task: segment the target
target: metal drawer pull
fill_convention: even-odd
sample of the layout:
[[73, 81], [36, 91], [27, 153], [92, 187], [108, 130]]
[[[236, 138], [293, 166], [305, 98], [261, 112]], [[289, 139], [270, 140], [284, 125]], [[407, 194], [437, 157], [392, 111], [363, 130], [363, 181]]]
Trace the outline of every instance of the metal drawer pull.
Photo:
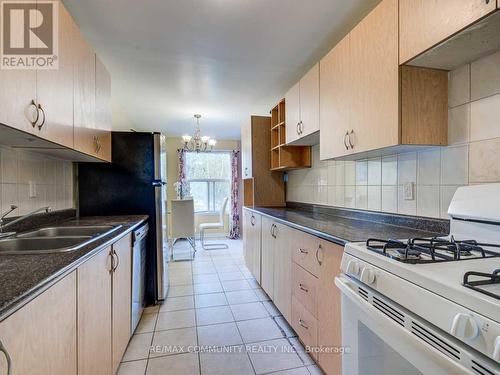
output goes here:
[[255, 226], [255, 218], [253, 214], [251, 217], [251, 220], [250, 221], [252, 226]]
[[308, 288], [304, 287], [302, 283], [299, 283], [299, 288], [304, 291], [307, 292], [308, 292]]
[[347, 131], [345, 135], [344, 136], [344, 140], [343, 138], [345, 148], [347, 149], [345, 150], [349, 150], [349, 145], [347, 143], [347, 138], [349, 134]]
[[12, 371], [12, 364], [10, 356], [2, 342], [0, 340], [0, 353], [3, 353], [6, 359], [7, 365], [7, 374], [5, 375], [11, 375]]
[[352, 130], [348, 133], [348, 137], [347, 137], [350, 148], [353, 149], [354, 147], [353, 143], [351, 141], [351, 135], [354, 135], [354, 130]]
[[300, 248], [300, 253], [304, 254], [308, 254], [309, 253], [306, 249]]
[[320, 249], [322, 253], [322, 248], [321, 244], [319, 245], [318, 246], [318, 247], [316, 251], [316, 257], [317, 261], [321, 267], [323, 261], [322, 260], [321, 258], [320, 260], [319, 253]]
[[117, 258], [116, 259], [116, 262], [113, 268], [113, 272], [115, 272], [119, 265], [119, 257], [117, 253], [113, 249], [113, 259]]
[[38, 129], [41, 130], [44, 125], [46, 121], [46, 115], [41, 105], [39, 103], [38, 105], [38, 109], [42, 112], [43, 116], [42, 124], [38, 125]]
[[35, 101], [36, 100], [32, 100], [30, 104], [30, 106], [34, 106], [36, 113], [36, 118], [32, 121], [30, 121], [32, 125], [33, 129], [35, 127], [39, 119], [40, 113], [39, 109], [38, 111], [38, 106]]
[[310, 329], [309, 328], [302, 319], [299, 319], [299, 325], [306, 329]]

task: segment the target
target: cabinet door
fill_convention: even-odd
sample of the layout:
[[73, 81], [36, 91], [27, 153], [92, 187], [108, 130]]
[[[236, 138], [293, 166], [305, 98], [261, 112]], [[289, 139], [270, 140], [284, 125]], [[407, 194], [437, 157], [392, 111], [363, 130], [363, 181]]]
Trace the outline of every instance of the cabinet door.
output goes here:
[[299, 131], [300, 113], [300, 82], [298, 82], [285, 94], [285, 121], [286, 139], [286, 143], [292, 142], [296, 140], [300, 137]]
[[74, 146], [73, 129], [73, 57], [72, 32], [74, 23], [71, 17], [65, 8], [62, 3], [58, 2], [59, 8], [59, 68], [56, 70], [37, 70], [37, 100], [45, 114], [45, 120], [42, 126], [43, 118], [39, 122], [40, 126], [35, 127], [35, 135], [70, 148]]
[[[76, 322], [76, 272], [72, 272], [5, 320], [0, 323], [0, 340], [11, 357], [12, 365], [12, 375], [44, 375], [48, 374], [55, 375], [69, 375], [77, 373]], [[0, 353], [0, 374], [7, 374], [7, 366], [4, 356]]]
[[111, 283], [111, 248], [106, 248], [84, 263], [77, 269], [78, 283], [78, 375], [110, 375], [112, 371], [112, 324]]
[[261, 222], [262, 218], [261, 215], [256, 214], [247, 210], [244, 210], [243, 219], [243, 243], [245, 262], [246, 266], [260, 284], [261, 278], [260, 276], [261, 272], [260, 261], [261, 263]]
[[36, 100], [36, 70], [8, 70], [0, 69], [0, 123], [20, 130], [29, 133], [35, 132], [32, 124], [35, 120], [37, 115], [37, 111], [35, 106], [30, 103]]
[[95, 137], [97, 137], [98, 146], [96, 150], [96, 155], [100, 158], [107, 161], [111, 161], [111, 128], [112, 124], [111, 101], [111, 78], [109, 73], [104, 65], [96, 55], [96, 64], [95, 69], [96, 79], [96, 109], [95, 114], [96, 128]]
[[319, 62], [300, 80], [300, 112], [301, 132], [300, 137], [304, 137], [313, 133], [319, 131], [319, 110], [320, 106], [319, 87]]
[[398, 0], [384, 0], [350, 32], [350, 62], [352, 67], [350, 77], [352, 88], [352, 97], [350, 113], [350, 129], [354, 131], [350, 138], [353, 145], [353, 152], [360, 152], [378, 149], [399, 144], [399, 77], [398, 54]]
[[75, 58], [74, 73], [74, 145], [75, 149], [86, 154], [93, 155], [97, 155], [97, 144], [95, 138], [95, 97], [96, 93], [95, 86], [95, 54], [75, 24], [73, 26], [73, 46]]
[[346, 134], [349, 128], [350, 110], [352, 97], [350, 77], [350, 39], [348, 34], [320, 61], [320, 159], [323, 160], [341, 156], [348, 154], [352, 152], [347, 146], [346, 138]]
[[274, 221], [266, 217], [262, 217], [262, 233], [261, 256], [261, 286], [270, 298], [273, 299], [274, 283], [274, 256], [275, 240], [274, 236], [276, 235], [275, 225]]
[[130, 233], [112, 245], [116, 262], [112, 282], [112, 314], [113, 374], [117, 372], [118, 368], [131, 336], [131, 299], [132, 271], [132, 239]]
[[274, 254], [274, 297], [273, 302], [287, 320], [291, 321], [291, 309], [292, 287], [292, 250], [290, 244], [292, 229], [286, 226], [280, 224], [276, 224], [276, 236]]
[[243, 178], [252, 178], [252, 128], [251, 121], [244, 123], [241, 128], [241, 144], [242, 174]]
[[[319, 282], [319, 298], [317, 299], [318, 319], [318, 347], [337, 347], [341, 346], [341, 311], [340, 307], [341, 301], [340, 292], [334, 283], [334, 278], [340, 274], [340, 268], [343, 251], [341, 246], [324, 241], [321, 242], [322, 250], [320, 256], [322, 261]], [[323, 370], [328, 374], [341, 374], [341, 355], [334, 353], [319, 353], [319, 363]]]
[[420, 0], [399, 0], [399, 11], [400, 39], [399, 43], [400, 51], [400, 57], [399, 62], [402, 64], [410, 60], [428, 49], [445, 40], [477, 20], [495, 10], [495, 1], [479, 0], [442, 0], [438, 1]]

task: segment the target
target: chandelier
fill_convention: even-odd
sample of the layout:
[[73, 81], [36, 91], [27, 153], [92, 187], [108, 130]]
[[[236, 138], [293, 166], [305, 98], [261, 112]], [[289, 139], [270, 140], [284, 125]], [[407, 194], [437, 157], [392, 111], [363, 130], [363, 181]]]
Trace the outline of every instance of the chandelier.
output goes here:
[[184, 135], [182, 137], [184, 144], [184, 149], [188, 151], [194, 151], [198, 152], [211, 151], [216, 144], [216, 140], [211, 138], [208, 136], [201, 136], [201, 132], [199, 122], [201, 115], [196, 113], [194, 116], [196, 120], [196, 128], [194, 134], [194, 136]]

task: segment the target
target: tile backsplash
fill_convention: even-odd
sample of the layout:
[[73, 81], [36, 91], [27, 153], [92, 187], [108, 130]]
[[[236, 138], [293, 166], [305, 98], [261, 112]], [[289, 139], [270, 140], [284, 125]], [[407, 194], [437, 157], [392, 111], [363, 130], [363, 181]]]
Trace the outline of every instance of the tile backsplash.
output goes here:
[[[313, 146], [313, 165], [311, 169], [290, 171], [287, 186], [287, 201], [311, 203], [423, 216], [447, 218], [447, 208], [456, 189], [464, 185], [500, 182], [500, 51], [470, 64], [461, 67], [449, 73], [449, 147], [424, 149], [420, 151], [356, 161], [319, 161], [319, 146]], [[405, 199], [405, 187], [410, 182], [413, 199]]]
[[[19, 207], [11, 216], [17, 216], [25, 214], [41, 207], [48, 206], [55, 210], [74, 208], [73, 189], [73, 167], [72, 162], [58, 160], [42, 155], [30, 152], [17, 150], [4, 146], [0, 146], [0, 213], [4, 212], [13, 204]], [[30, 193], [30, 182], [32, 187]]]

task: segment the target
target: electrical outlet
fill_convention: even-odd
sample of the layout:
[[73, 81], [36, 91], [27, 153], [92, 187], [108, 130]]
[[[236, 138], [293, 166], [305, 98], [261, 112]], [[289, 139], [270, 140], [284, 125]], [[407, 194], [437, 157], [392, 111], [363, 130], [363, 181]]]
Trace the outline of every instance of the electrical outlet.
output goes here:
[[36, 184], [34, 181], [29, 181], [29, 198], [35, 198], [37, 197]]
[[409, 183], [405, 183], [403, 188], [404, 190], [404, 200], [414, 200], [414, 183], [412, 182], [407, 182]]

